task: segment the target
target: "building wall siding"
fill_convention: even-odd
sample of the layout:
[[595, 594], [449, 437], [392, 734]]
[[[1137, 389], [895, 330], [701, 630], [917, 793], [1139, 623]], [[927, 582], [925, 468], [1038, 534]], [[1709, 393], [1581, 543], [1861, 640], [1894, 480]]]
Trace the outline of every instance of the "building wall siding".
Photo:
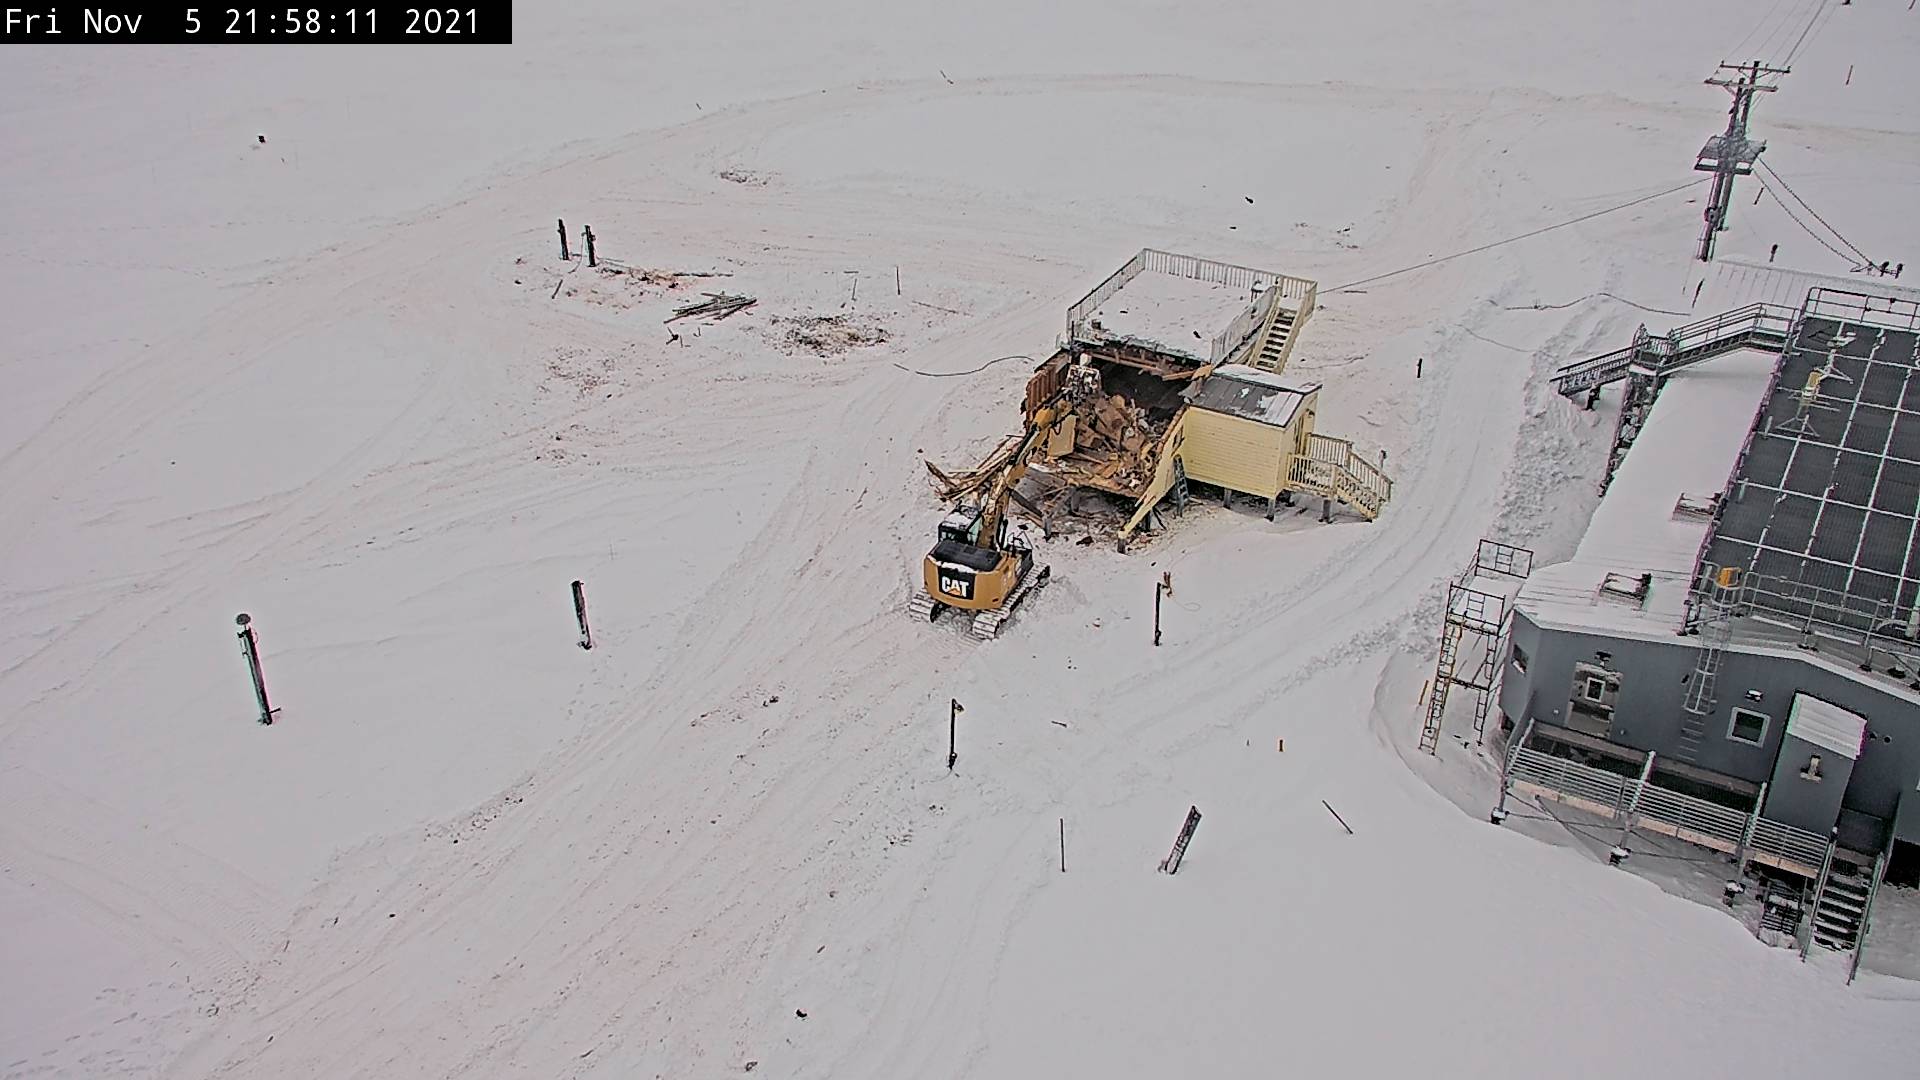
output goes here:
[[[1903, 795], [1920, 784], [1920, 707], [1868, 684], [1799, 660], [1727, 650], [1718, 675], [1715, 711], [1706, 719], [1706, 734], [1694, 764], [1758, 783], [1771, 780], [1794, 692], [1808, 693], [1868, 718], [1869, 737], [1845, 784], [1844, 807], [1895, 823], [1899, 838], [1920, 843], [1920, 805], [1901, 813]], [[1500, 699], [1501, 709], [1522, 729], [1529, 717], [1557, 725], [1566, 725], [1575, 663], [1593, 660], [1596, 650], [1611, 653], [1610, 665], [1623, 676], [1611, 737], [1616, 743], [1677, 758], [1685, 693], [1698, 657], [1698, 638], [1677, 638], [1671, 643], [1623, 639], [1540, 627], [1523, 612], [1516, 610]], [[1754, 747], [1728, 738], [1734, 708], [1746, 708], [1769, 717], [1761, 744]], [[1527, 658], [1524, 673], [1513, 661], [1516, 648]], [[1760, 691], [1760, 701], [1749, 700], [1748, 690]], [[1920, 795], [1905, 801], [1920, 804]]]
[[[1853, 762], [1833, 752], [1789, 734], [1784, 739], [1769, 785], [1763, 812], [1768, 818], [1825, 835], [1837, 823], [1843, 795], [1849, 781]], [[1820, 755], [1822, 779], [1814, 781], [1799, 776], [1811, 755]]]
[[1281, 428], [1203, 409], [1191, 408], [1186, 411], [1184, 448], [1181, 452], [1186, 473], [1190, 479], [1270, 499], [1279, 493], [1284, 463], [1296, 440], [1292, 428]]

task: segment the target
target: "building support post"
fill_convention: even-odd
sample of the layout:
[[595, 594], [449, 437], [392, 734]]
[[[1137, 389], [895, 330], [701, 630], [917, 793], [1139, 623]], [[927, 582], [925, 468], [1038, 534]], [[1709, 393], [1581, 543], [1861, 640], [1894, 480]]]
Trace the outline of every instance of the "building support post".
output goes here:
[[1503, 757], [1500, 779], [1500, 788], [1497, 803], [1490, 816], [1491, 823], [1501, 825], [1508, 815], [1506, 803], [1511, 791], [1511, 770], [1519, 752], [1524, 749], [1534, 727], [1535, 720], [1530, 717], [1517, 742], [1510, 745], [1507, 752]]
[[1624, 846], [1632, 828], [1633, 819], [1640, 801], [1641, 794], [1649, 780], [1656, 756], [1654, 752], [1649, 751], [1638, 779], [1634, 785], [1632, 796], [1627, 800], [1622, 816], [1622, 829], [1619, 844]]
[[964, 709], [956, 699], [950, 699], [950, 741], [947, 767], [951, 773], [957, 761], [957, 715]]
[[1757, 794], [1755, 804], [1746, 824], [1734, 855], [1734, 872], [1736, 881], [1743, 879], [1747, 851], [1751, 847], [1767, 791], [1768, 783], [1763, 780]]

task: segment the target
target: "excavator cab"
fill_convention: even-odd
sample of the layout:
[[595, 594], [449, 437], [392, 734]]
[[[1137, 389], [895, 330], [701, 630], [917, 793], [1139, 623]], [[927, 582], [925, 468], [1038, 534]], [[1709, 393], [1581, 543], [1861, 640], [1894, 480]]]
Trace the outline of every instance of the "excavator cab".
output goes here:
[[1005, 540], [1006, 525], [1003, 517], [997, 531], [1002, 535], [982, 538], [985, 514], [980, 507], [957, 507], [940, 524], [935, 545], [925, 561], [925, 583], [928, 593], [942, 605], [968, 611], [982, 611], [998, 608], [1031, 567], [1032, 555], [1030, 546], [1017, 538], [1010, 543]]
[[931, 621], [950, 608], [971, 614], [974, 637], [990, 640], [1025, 597], [1049, 582], [1050, 567], [1035, 568], [1032, 546], [1019, 536], [1009, 536], [1006, 511], [1014, 486], [1025, 472], [1026, 461], [1054, 422], [1052, 410], [1043, 408], [1022, 438], [1017, 450], [996, 474], [977, 505], [961, 504], [950, 511], [937, 528], [935, 544], [923, 562], [923, 587], [909, 601], [907, 612], [915, 618]]

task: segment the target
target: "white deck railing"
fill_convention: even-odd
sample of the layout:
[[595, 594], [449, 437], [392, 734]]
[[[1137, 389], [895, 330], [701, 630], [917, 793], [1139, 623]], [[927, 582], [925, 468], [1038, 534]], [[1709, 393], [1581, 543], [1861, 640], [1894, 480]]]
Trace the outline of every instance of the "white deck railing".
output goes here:
[[1813, 874], [1824, 865], [1830, 848], [1830, 838], [1760, 816], [1759, 804], [1745, 812], [1662, 787], [1651, 782], [1600, 769], [1522, 746], [1512, 753], [1507, 774], [1509, 783], [1524, 784], [1538, 794], [1577, 806], [1613, 821], [1631, 817], [1631, 827], [1672, 836], [1707, 848], [1754, 858], [1798, 873]]
[[[1212, 342], [1210, 361], [1218, 363], [1260, 325], [1277, 304], [1294, 311], [1296, 325], [1312, 312], [1317, 296], [1317, 282], [1261, 269], [1150, 248], [1144, 248], [1068, 309], [1068, 340], [1099, 340], [1089, 335], [1087, 324], [1097, 310], [1144, 270], [1249, 291], [1249, 307]], [[1256, 287], [1264, 291], [1258, 300], [1250, 299]], [[1233, 336], [1236, 325], [1239, 329], [1238, 337]]]

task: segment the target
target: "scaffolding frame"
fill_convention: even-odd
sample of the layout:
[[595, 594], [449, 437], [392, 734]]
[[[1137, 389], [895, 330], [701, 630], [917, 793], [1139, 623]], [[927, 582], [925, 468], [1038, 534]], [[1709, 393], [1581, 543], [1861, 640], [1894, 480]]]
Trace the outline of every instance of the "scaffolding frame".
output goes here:
[[[1451, 688], [1457, 685], [1475, 692], [1474, 735], [1476, 743], [1484, 739], [1486, 720], [1503, 672], [1501, 660], [1509, 639], [1513, 607], [1511, 595], [1476, 587], [1483, 577], [1523, 582], [1530, 575], [1535, 553], [1528, 549], [1483, 538], [1478, 543], [1473, 557], [1462, 572], [1448, 582], [1440, 648], [1429, 690], [1418, 749], [1436, 754]], [[1460, 660], [1469, 634], [1480, 652], [1471, 674], [1462, 674]]]

